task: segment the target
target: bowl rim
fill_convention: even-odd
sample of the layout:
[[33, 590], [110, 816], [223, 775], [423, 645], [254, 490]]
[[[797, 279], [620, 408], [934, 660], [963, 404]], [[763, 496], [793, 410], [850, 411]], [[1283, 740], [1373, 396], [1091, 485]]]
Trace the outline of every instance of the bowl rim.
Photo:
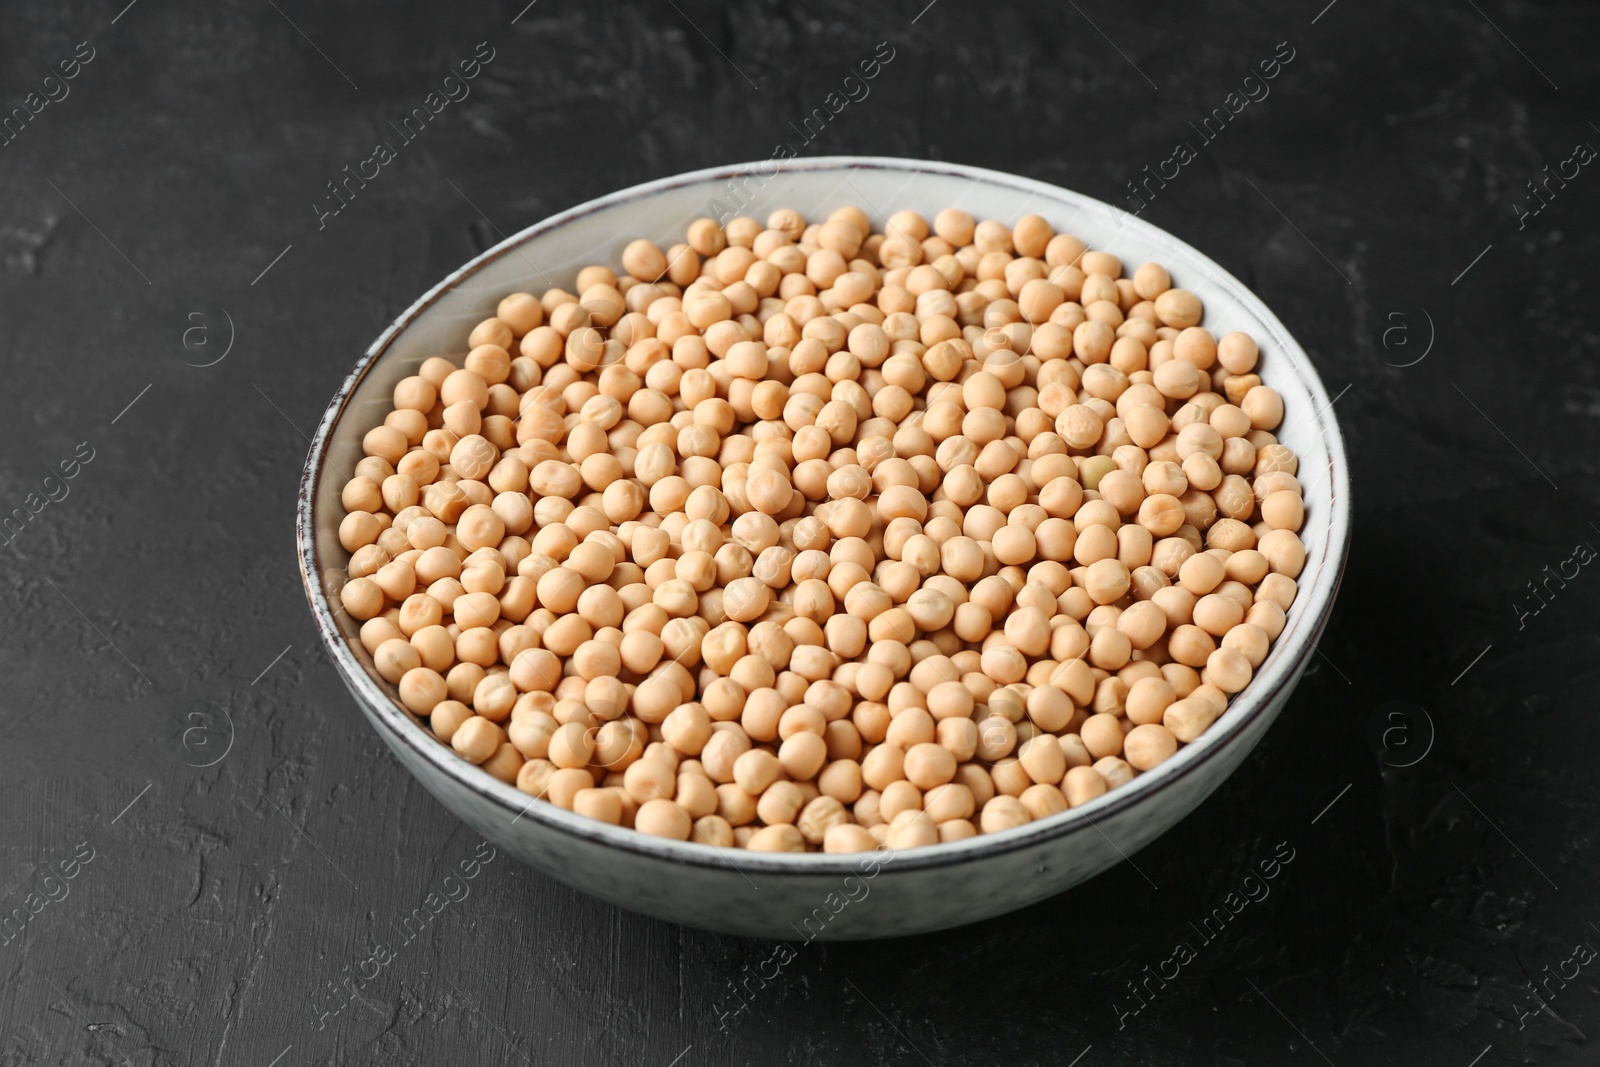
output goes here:
[[[1329, 396], [1307, 354], [1263, 301], [1233, 275], [1182, 239], [1113, 205], [1049, 183], [963, 164], [895, 157], [825, 156], [781, 160], [781, 172], [880, 170], [963, 178], [977, 184], [1001, 186], [1118, 219], [1118, 234], [1125, 226], [1164, 250], [1164, 261], [1196, 266], [1264, 325], [1280, 355], [1304, 384], [1317, 406], [1312, 418], [1328, 452], [1329, 521], [1327, 545], [1316, 560], [1309, 587], [1302, 581], [1295, 612], [1274, 645], [1266, 666], [1208, 730], [1166, 762], [1086, 804], [1012, 829], [893, 854], [895, 870], [962, 864], [1034, 846], [1052, 838], [1099, 827], [1098, 823], [1148, 801], [1213, 761], [1295, 681], [1327, 623], [1348, 556], [1350, 533], [1350, 494], [1347, 457]], [[337, 670], [392, 740], [406, 747], [457, 784], [510, 816], [509, 827], [525, 816], [557, 833], [658, 861], [741, 872], [841, 876], [855, 872], [867, 853], [762, 853], [666, 839], [589, 819], [528, 795], [482, 771], [436, 739], [389, 693], [343, 638], [320, 576], [324, 573], [316, 536], [316, 498], [326, 471], [330, 436], [362, 380], [403, 331], [446, 293], [489, 264], [536, 238], [589, 214], [681, 186], [730, 179], [772, 166], [772, 160], [704, 168], [628, 187], [561, 211], [502, 240], [450, 273], [399, 315], [362, 354], [325, 410], [311, 444], [299, 486], [296, 529], [298, 563], [315, 624]]]

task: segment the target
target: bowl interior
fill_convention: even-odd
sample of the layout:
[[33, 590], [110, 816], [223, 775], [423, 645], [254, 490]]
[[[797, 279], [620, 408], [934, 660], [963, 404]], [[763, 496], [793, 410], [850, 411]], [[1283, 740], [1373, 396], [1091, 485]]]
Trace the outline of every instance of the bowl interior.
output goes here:
[[[1293, 680], [1326, 621], [1344, 559], [1348, 529], [1348, 489], [1343, 448], [1327, 394], [1304, 352], [1260, 300], [1212, 261], [1175, 237], [1108, 204], [1028, 179], [952, 164], [846, 157], [769, 162], [697, 172], [635, 187], [569, 210], [517, 234], [451, 275], [401, 316], [367, 351], [327, 410], [312, 447], [300, 500], [300, 555], [312, 609], [340, 669], [373, 706], [379, 721], [448, 774], [527, 818], [630, 849], [702, 863], [716, 863], [711, 846], [666, 841], [581, 818], [547, 803], [528, 804], [527, 796], [472, 767], [436, 740], [397, 703], [394, 687], [378, 678], [357, 639], [359, 624], [339, 609], [336, 593], [349, 557], [338, 542], [341, 486], [362, 456], [361, 438], [390, 411], [393, 386], [431, 356], [463, 357], [466, 336], [509, 292], [572, 286], [578, 269], [592, 263], [616, 264], [627, 241], [647, 236], [665, 248], [681, 240], [688, 223], [699, 216], [765, 215], [782, 206], [816, 219], [847, 203], [862, 207], [880, 230], [887, 213], [913, 208], [929, 218], [950, 205], [1009, 223], [1030, 212], [1122, 259], [1128, 271], [1151, 259], [1169, 267], [1176, 285], [1194, 291], [1206, 303], [1204, 324], [1216, 334], [1243, 329], [1260, 343], [1262, 379], [1283, 395], [1286, 416], [1277, 436], [1298, 454], [1307, 507], [1302, 533], [1309, 556], [1287, 626], [1250, 685], [1202, 737], [1156, 769], [1080, 808], [1006, 832], [922, 849], [898, 861], [903, 865], [935, 862], [961, 853], [1021, 844], [1080, 818], [1095, 818], [1139, 801], [1169, 777], [1198, 770], [1208, 752], [1227, 745], [1280, 688]], [[775, 869], [840, 863], [836, 856], [805, 855], [752, 856], [743, 865]]]

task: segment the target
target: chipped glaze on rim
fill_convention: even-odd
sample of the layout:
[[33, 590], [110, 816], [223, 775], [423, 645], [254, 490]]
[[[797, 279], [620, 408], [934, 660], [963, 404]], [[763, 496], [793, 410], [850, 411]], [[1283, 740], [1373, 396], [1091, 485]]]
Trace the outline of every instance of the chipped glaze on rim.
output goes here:
[[[1095, 828], [1095, 823], [1148, 800], [1194, 772], [1234, 741], [1286, 686], [1292, 686], [1327, 624], [1348, 554], [1350, 527], [1348, 468], [1341, 435], [1327, 393], [1308, 356], [1264, 303], [1226, 270], [1182, 240], [1109, 204], [1050, 184], [977, 167], [901, 158], [836, 156], [787, 161], [782, 172], [881, 170], [964, 178], [976, 183], [1003, 186], [1113, 218], [1177, 259], [1197, 267], [1259, 320], [1316, 403], [1314, 423], [1328, 454], [1329, 506], [1328, 542], [1316, 558], [1309, 588], [1302, 572], [1299, 604], [1252, 682], [1201, 737], [1156, 768], [1082, 806], [1008, 830], [925, 847], [895, 857], [896, 871], [962, 864]], [[315, 498], [326, 473], [329, 439], [357, 387], [397, 336], [447, 292], [489, 264], [535, 238], [593, 212], [683, 186], [733, 178], [767, 165], [766, 161], [693, 171], [624, 189], [560, 212], [498, 243], [447, 276], [398, 317], [368, 349], [347, 376], [319, 422], [301, 478], [297, 510], [297, 550], [302, 579], [318, 631], [345, 683], [360, 695], [391, 735], [459, 784], [512, 816], [525, 817], [555, 831], [657, 860], [727, 870], [726, 850], [705, 844], [678, 842], [599, 822], [534, 799], [467, 762], [418, 723], [345, 641], [319, 578], [324, 571], [316, 540]], [[770, 873], [841, 876], [853, 871], [860, 858], [851, 854], [741, 852], [740, 869]]]

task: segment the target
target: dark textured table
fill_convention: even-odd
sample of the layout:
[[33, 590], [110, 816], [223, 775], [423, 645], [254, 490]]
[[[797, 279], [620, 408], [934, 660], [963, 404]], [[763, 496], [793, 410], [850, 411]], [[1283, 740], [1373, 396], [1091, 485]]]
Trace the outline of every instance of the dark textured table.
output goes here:
[[[0, 34], [0, 360], [0, 511], [4, 511], [0, 889], [0, 1065], [25, 1064], [915, 1064], [1546, 1064], [1600, 1060], [1596, 818], [1596, 526], [1596, 233], [1594, 8], [1496, 2], [1149, 5], [785, 4], [354, 4], [76, 1], [8, 5]], [[1265, 743], [1203, 808], [1130, 862], [1055, 900], [961, 930], [889, 943], [810, 945], [737, 1015], [728, 990], [771, 946], [672, 927], [601, 905], [500, 857], [445, 885], [479, 843], [401, 770], [356, 712], [315, 640], [292, 552], [293, 499], [310, 431], [347, 369], [376, 333], [439, 277], [507, 233], [595, 195], [689, 168], [768, 157], [786, 139], [804, 154], [891, 154], [978, 163], [1066, 186], [1135, 209], [1209, 253], [1263, 296], [1309, 349], [1335, 401], [1351, 453], [1356, 510], [1353, 553], [1335, 617], [1307, 676]], [[895, 58], [802, 146], [798, 128], [883, 41]], [[463, 99], [443, 81], [465, 59], [480, 63]]]

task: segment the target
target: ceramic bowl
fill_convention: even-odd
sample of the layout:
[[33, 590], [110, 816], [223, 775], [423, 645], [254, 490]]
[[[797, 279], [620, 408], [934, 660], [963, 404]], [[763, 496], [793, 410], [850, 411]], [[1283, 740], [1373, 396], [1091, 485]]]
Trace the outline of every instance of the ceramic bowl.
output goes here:
[[[449, 810], [503, 850], [563, 883], [625, 908], [676, 922], [735, 934], [795, 940], [883, 938], [945, 928], [1004, 913], [1061, 892], [1126, 859], [1177, 823], [1234, 772], [1284, 707], [1329, 617], [1347, 552], [1349, 503], [1346, 456], [1327, 394], [1305, 353], [1262, 301], [1210, 259], [1175, 237], [1110, 205], [1041, 182], [968, 166], [890, 158], [835, 157], [713, 168], [636, 186], [570, 209], [514, 235], [446, 277], [399, 317], [356, 363], [321, 419], [303, 476], [298, 505], [299, 560], [313, 617], [338, 671], [366, 718], [404, 766]], [[1244, 329], [1262, 345], [1261, 375], [1284, 396], [1285, 417], [1279, 437], [1298, 454], [1305, 491], [1307, 561], [1285, 629], [1249, 686], [1201, 738], [1149, 773], [1079, 808], [1005, 832], [905, 852], [862, 855], [764, 854], [659, 839], [587, 819], [529, 797], [462, 760], [402, 708], [394, 688], [377, 675], [335, 593], [348, 558], [338, 542], [341, 486], [361, 456], [362, 435], [388, 413], [393, 386], [431, 355], [464, 355], [466, 334], [509, 292], [572, 285], [577, 269], [592, 262], [616, 263], [626, 242], [644, 236], [668, 247], [697, 216], [766, 215], [784, 206], [816, 219], [845, 204], [860, 205], [880, 228], [887, 212], [913, 208], [929, 218], [947, 205], [1008, 222], [1030, 212], [1133, 265], [1156, 259], [1205, 302], [1207, 326], [1217, 333]]]

